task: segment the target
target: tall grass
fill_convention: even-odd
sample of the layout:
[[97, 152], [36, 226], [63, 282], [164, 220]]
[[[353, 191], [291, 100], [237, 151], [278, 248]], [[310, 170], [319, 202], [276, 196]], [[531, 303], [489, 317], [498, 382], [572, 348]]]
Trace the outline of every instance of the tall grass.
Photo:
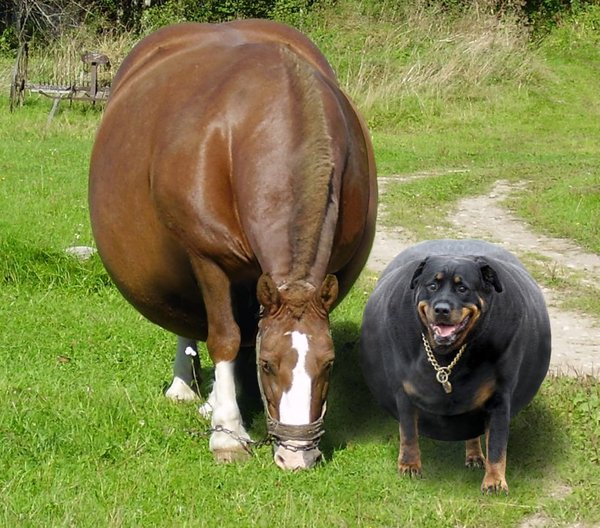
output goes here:
[[[334, 67], [342, 84], [366, 115], [371, 125], [393, 127], [399, 105], [405, 105], [426, 112], [432, 100], [446, 103], [454, 97], [482, 97], [483, 86], [499, 83], [524, 83], [534, 74], [539, 66], [528, 49], [529, 31], [520, 12], [515, 9], [497, 10], [495, 0], [480, 0], [464, 3], [463, 8], [448, 11], [442, 2], [419, 0], [413, 2], [340, 0], [334, 3], [318, 3], [301, 18], [296, 19], [299, 28], [309, 34], [321, 48]], [[29, 78], [34, 82], [73, 82], [82, 79], [81, 53], [88, 50], [98, 51], [107, 55], [113, 66], [112, 74], [137, 39], [136, 35], [107, 32], [96, 33], [92, 28], [78, 28], [65, 33], [42, 50], [33, 49], [29, 66]]]
[[108, 56], [112, 66], [102, 67], [98, 70], [100, 84], [109, 84], [117, 68], [131, 49], [135, 40], [133, 35], [122, 33], [103, 32], [99, 34], [89, 28], [82, 26], [65, 32], [39, 50], [36, 46], [34, 41], [30, 47], [30, 55], [27, 70], [27, 80], [32, 83], [41, 84], [70, 86], [74, 85], [81, 86], [89, 82], [86, 69], [82, 61], [82, 55], [87, 52], [97, 52]]
[[333, 8], [329, 8], [317, 18], [317, 26], [310, 29], [310, 33], [333, 63], [341, 82], [367, 116], [371, 125], [386, 125], [393, 128], [393, 118], [401, 105], [420, 106], [433, 99], [448, 101], [456, 97], [481, 97], [486, 85], [502, 83], [521, 84], [535, 74], [538, 64], [528, 48], [529, 31], [520, 13], [516, 10], [496, 11], [496, 2], [485, 0], [466, 2], [463, 9], [449, 13], [438, 3], [421, 0], [414, 2], [354, 2], [343, 0]]

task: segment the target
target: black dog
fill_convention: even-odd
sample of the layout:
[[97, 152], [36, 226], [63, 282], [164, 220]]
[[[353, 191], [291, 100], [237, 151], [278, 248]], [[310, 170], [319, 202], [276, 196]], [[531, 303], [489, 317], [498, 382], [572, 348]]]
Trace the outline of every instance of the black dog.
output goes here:
[[[509, 492], [505, 477], [507, 444], [510, 419], [534, 397], [547, 372], [550, 358], [551, 338], [548, 314], [540, 289], [516, 257], [503, 249], [483, 241], [438, 240], [421, 243], [399, 254], [384, 271], [366, 306], [361, 332], [361, 357], [364, 375], [369, 387], [379, 403], [399, 421], [400, 437], [399, 472], [413, 476], [422, 474], [418, 434], [441, 440], [466, 440], [466, 466], [485, 466], [485, 474], [481, 488], [484, 492]], [[479, 437], [486, 432], [487, 458], [483, 457]]]

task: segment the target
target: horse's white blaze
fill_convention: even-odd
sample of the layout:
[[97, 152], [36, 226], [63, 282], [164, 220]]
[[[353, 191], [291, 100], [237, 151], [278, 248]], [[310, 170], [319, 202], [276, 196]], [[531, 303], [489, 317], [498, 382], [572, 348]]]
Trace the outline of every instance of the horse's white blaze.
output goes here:
[[282, 394], [279, 410], [279, 419], [281, 423], [292, 425], [300, 425], [310, 423], [311, 384], [311, 379], [306, 369], [306, 359], [309, 349], [308, 335], [295, 331], [284, 335], [291, 335], [292, 346], [296, 351], [298, 355], [297, 363], [292, 371], [292, 382], [289, 390]]

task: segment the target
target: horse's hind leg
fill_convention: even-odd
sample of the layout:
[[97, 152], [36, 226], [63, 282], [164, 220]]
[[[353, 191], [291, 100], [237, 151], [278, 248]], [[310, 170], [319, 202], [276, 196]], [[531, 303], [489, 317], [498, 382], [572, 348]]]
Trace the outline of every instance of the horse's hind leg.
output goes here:
[[200, 378], [200, 363], [196, 341], [178, 336], [176, 354], [173, 366], [173, 380], [171, 385], [167, 390], [165, 394], [168, 398], [179, 401], [191, 401], [197, 399], [199, 394]]

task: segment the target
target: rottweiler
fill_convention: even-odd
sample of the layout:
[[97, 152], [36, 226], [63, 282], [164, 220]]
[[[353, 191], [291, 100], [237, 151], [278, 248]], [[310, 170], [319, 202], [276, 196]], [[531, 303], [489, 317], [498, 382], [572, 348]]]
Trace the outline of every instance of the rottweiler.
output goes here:
[[[384, 271], [366, 305], [361, 331], [360, 350], [363, 373], [368, 386], [379, 404], [398, 420], [400, 434], [399, 473], [419, 477], [422, 471], [418, 433], [437, 440], [466, 440], [466, 466], [486, 468], [481, 488], [484, 493], [509, 492], [505, 476], [509, 422], [516, 413], [532, 400], [547, 373], [551, 350], [551, 333], [548, 313], [540, 288], [515, 256], [498, 246], [479, 240], [433, 240], [418, 244], [400, 253]], [[486, 458], [483, 454], [479, 437], [485, 433]]]

